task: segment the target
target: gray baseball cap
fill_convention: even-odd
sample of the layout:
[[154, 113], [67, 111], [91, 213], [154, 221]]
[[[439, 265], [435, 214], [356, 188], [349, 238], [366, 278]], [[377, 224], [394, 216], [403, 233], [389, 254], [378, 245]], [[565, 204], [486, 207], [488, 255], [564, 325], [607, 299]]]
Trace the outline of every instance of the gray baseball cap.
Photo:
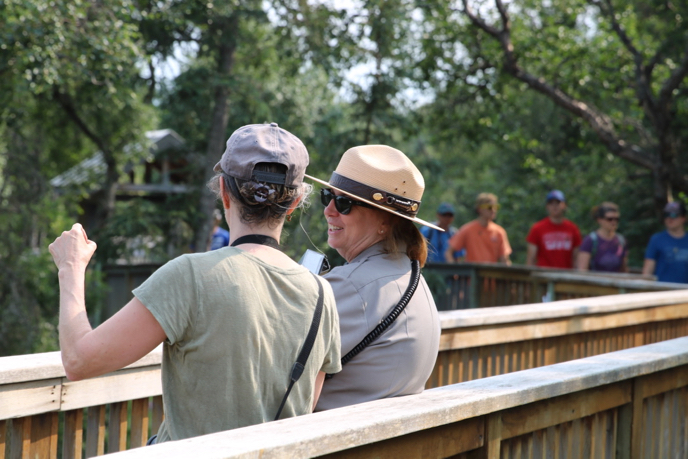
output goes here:
[[[235, 178], [250, 181], [254, 175], [258, 181], [270, 183], [281, 184], [291, 188], [296, 188], [302, 183], [305, 171], [309, 161], [308, 152], [301, 140], [275, 123], [246, 125], [236, 130], [227, 141], [226, 148], [220, 161], [215, 165], [214, 170], [218, 172], [222, 171]], [[257, 163], [279, 163], [287, 167], [286, 175], [253, 170]]]

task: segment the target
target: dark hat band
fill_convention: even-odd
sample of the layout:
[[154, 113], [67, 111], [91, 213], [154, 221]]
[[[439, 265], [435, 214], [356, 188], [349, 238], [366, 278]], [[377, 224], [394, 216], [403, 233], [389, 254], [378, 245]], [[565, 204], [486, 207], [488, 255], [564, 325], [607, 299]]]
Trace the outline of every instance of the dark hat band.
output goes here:
[[389, 207], [405, 215], [413, 217], [417, 215], [421, 202], [413, 200], [380, 190], [350, 179], [333, 172], [329, 181], [331, 185], [352, 194], [380, 205]]

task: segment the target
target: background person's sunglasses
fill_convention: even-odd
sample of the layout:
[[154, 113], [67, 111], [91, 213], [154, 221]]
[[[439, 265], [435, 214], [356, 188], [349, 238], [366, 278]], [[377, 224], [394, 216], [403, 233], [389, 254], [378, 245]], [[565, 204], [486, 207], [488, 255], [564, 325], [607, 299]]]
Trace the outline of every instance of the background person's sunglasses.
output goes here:
[[678, 218], [684, 216], [677, 212], [664, 212], [664, 218]]
[[357, 205], [362, 207], [375, 208], [375, 207], [363, 202], [359, 201], [353, 200], [345, 196], [338, 196], [334, 194], [331, 190], [327, 189], [321, 189], [320, 194], [322, 203], [326, 208], [333, 199], [334, 199], [336, 209], [340, 214], [345, 215], [349, 214], [353, 205]]

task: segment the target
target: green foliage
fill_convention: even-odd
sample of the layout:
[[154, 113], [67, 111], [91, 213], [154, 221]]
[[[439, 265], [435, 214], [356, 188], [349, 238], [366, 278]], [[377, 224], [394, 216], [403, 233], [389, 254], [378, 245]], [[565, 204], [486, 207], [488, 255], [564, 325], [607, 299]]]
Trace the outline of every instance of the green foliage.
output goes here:
[[[398, 0], [355, 2], [350, 9], [338, 9], [325, 2], [243, 0], [219, 4], [189, 0], [117, 0], [110, 2], [8, 0], [0, 5], [0, 267], [7, 274], [0, 279], [0, 354], [56, 349], [57, 280], [46, 246], [84, 212], [79, 205], [86, 197], [102, 211], [109, 188], [121, 181], [126, 164], [137, 164], [149, 154], [143, 135], [149, 129], [172, 128], [186, 140], [187, 176], [194, 191], [162, 198], [134, 194], [110, 208], [98, 233], [88, 232], [99, 246], [87, 287], [89, 314], [96, 324], [107, 293], [98, 266], [114, 261], [131, 262], [138, 256], [162, 262], [190, 249], [193, 232], [205, 218], [198, 206], [205, 171], [196, 159], [208, 149], [217, 88], [229, 90], [226, 138], [240, 125], [275, 121], [301, 138], [310, 152], [309, 174], [328, 179], [344, 151], [355, 145], [385, 143], [405, 151], [423, 172], [427, 186], [419, 217], [432, 221], [438, 204], [447, 200], [457, 207], [456, 227], [474, 218], [475, 195], [486, 190], [498, 195], [502, 206], [497, 221], [507, 229], [517, 263], [525, 261], [525, 236], [531, 224], [545, 216], [544, 195], [551, 188], [563, 189], [569, 201], [568, 215], [586, 234], [596, 226], [589, 209], [605, 199], [619, 203], [622, 213], [620, 229], [631, 245], [631, 265], [639, 266], [648, 237], [662, 227], [654, 211], [655, 182], [647, 170], [612, 155], [588, 125], [504, 71], [505, 61], [500, 43], [473, 27], [455, 2]], [[672, 170], [685, 177], [688, 109], [684, 76], [670, 95], [666, 119], [657, 123], [637, 87], [636, 60], [653, 61], [647, 81], [656, 95], [686, 55], [686, 4], [634, 0], [616, 5], [615, 18], [637, 50], [636, 56], [615, 31], [604, 1], [526, 0], [508, 3], [512, 40], [520, 66], [608, 115], [617, 134], [653, 157], [676, 155]], [[336, 266], [344, 261], [326, 243], [326, 225], [315, 187], [312, 205], [286, 224], [282, 244], [294, 259], [315, 244]], [[47, 180], [98, 152], [105, 152], [112, 175], [87, 182], [65, 194], [54, 196]], [[161, 81], [155, 67], [181, 47], [192, 51], [179, 76]], [[499, 16], [492, 0], [469, 2], [487, 23], [499, 26]], [[218, 55], [226, 46], [234, 46], [231, 72], [220, 72]], [[438, 290], [442, 279], [430, 279]]]

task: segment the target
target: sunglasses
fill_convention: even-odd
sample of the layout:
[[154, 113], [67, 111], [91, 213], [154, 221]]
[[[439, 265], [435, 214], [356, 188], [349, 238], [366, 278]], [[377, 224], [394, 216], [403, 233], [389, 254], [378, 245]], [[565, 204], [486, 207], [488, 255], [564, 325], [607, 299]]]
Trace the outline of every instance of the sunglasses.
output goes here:
[[321, 189], [320, 194], [322, 203], [326, 208], [332, 200], [334, 200], [336, 211], [343, 215], [349, 215], [353, 205], [361, 206], [362, 207], [374, 208], [376, 207], [363, 202], [354, 200], [345, 196], [338, 196], [328, 189]]
[[498, 204], [482, 204], [478, 207], [481, 209], [485, 209], [493, 211], [497, 211], [500, 209], [500, 205]]
[[682, 217], [681, 213], [677, 212], [665, 212], [664, 214], [664, 218], [677, 218]]
[[620, 220], [620, 218], [618, 217], [604, 217], [604, 221], [605, 220], [609, 222], [619, 222]]

